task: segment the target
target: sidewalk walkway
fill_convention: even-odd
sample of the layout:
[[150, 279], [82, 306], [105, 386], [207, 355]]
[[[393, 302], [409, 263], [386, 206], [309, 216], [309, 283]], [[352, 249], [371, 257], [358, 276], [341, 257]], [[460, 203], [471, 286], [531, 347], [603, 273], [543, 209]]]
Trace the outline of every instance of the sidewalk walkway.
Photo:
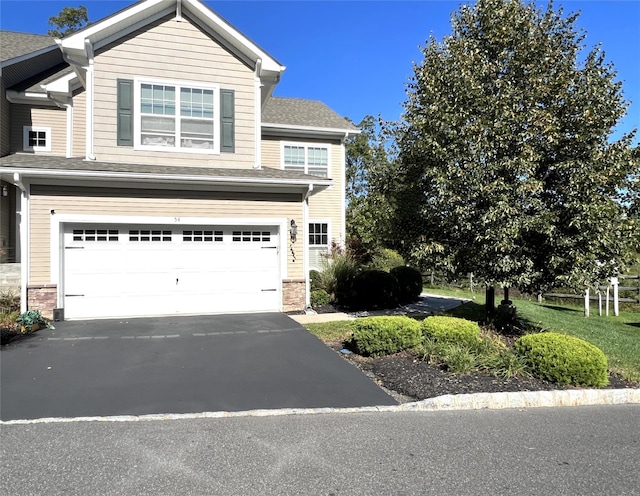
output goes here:
[[291, 315], [290, 317], [301, 324], [327, 322], [343, 320], [350, 320], [361, 317], [389, 315], [405, 315], [413, 317], [422, 317], [437, 313], [441, 313], [471, 301], [470, 299], [449, 297], [426, 293], [421, 293], [419, 301], [392, 309], [344, 313], [342, 312], [323, 314], [310, 313], [305, 315]]

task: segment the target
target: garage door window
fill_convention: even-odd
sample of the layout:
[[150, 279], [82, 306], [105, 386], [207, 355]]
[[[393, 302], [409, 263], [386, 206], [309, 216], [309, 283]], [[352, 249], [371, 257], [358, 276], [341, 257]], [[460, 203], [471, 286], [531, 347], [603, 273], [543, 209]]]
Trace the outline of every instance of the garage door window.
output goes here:
[[223, 231], [201, 230], [195, 230], [193, 231], [183, 231], [183, 242], [223, 242]]
[[150, 230], [129, 230], [129, 241], [134, 242], [150, 242], [159, 241], [168, 242], [172, 241], [172, 231]]
[[233, 231], [232, 236], [233, 242], [270, 242], [271, 233], [268, 231]]
[[119, 239], [118, 230], [94, 229], [73, 229], [73, 241], [80, 241], [93, 242], [103, 241], [117, 242]]

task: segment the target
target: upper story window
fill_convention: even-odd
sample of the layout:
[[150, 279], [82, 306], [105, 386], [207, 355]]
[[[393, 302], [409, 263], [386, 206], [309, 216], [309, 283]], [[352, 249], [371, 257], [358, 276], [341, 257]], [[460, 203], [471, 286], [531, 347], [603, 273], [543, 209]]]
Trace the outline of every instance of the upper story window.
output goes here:
[[135, 144], [136, 148], [153, 150], [210, 153], [220, 153], [219, 118], [218, 111], [220, 94], [218, 86], [190, 83], [137, 80], [134, 91], [135, 109], [136, 109]]
[[23, 126], [23, 151], [38, 151], [51, 152], [51, 127], [29, 126]]
[[285, 143], [282, 150], [283, 166], [284, 170], [291, 170], [319, 176], [328, 177], [329, 163], [329, 145], [320, 145]]

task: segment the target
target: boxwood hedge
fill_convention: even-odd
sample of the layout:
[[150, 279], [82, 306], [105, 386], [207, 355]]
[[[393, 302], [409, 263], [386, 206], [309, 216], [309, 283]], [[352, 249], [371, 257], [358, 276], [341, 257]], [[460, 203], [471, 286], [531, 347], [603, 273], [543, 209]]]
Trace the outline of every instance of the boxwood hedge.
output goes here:
[[528, 366], [537, 377], [562, 385], [601, 387], [608, 385], [607, 360], [603, 352], [595, 346], [579, 338], [551, 332], [525, 335], [517, 340], [514, 345], [515, 352], [522, 357]]
[[356, 353], [367, 356], [380, 356], [393, 353], [416, 346], [422, 341], [420, 322], [405, 316], [382, 316], [380, 317], [370, 317], [358, 319], [354, 322], [353, 343]]

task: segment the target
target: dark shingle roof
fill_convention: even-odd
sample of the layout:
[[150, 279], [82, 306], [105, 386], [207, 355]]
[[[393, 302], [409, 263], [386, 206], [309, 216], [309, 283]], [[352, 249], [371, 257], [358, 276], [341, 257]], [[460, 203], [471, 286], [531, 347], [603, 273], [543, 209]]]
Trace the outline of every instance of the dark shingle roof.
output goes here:
[[320, 101], [292, 98], [271, 97], [266, 103], [262, 115], [262, 122], [265, 124], [275, 124], [308, 127], [353, 130], [358, 130], [355, 126], [332, 110]]
[[84, 173], [99, 172], [128, 175], [132, 174], [146, 176], [188, 176], [205, 180], [271, 180], [298, 183], [321, 182], [330, 183], [330, 179], [310, 175], [297, 172], [265, 167], [261, 169], [239, 169], [199, 167], [166, 166], [143, 164], [128, 164], [93, 161], [87, 161], [81, 158], [68, 158], [26, 154], [13, 154], [0, 158], [0, 169], [31, 170], [45, 171], [74, 172], [80, 175]]
[[48, 36], [7, 31], [0, 31], [0, 61], [3, 62], [18, 57], [49, 47], [55, 46], [54, 38]]

